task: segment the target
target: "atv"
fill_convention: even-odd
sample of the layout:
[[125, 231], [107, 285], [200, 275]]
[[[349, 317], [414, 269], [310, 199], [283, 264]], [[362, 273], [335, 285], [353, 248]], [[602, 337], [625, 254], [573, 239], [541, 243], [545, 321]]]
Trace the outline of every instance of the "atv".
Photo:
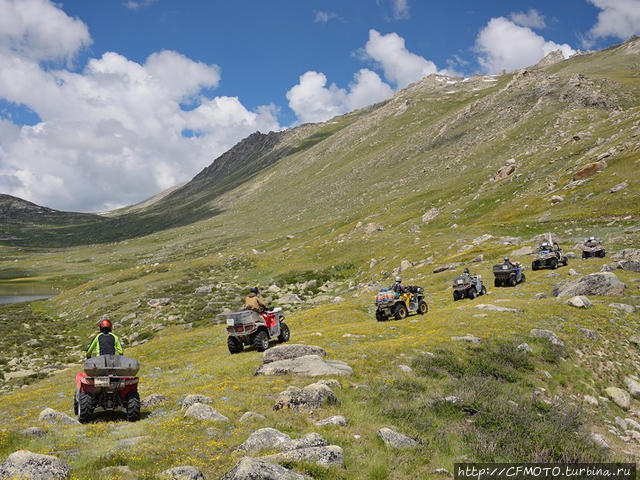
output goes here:
[[375, 297], [376, 311], [376, 317], [377, 321], [386, 321], [392, 317], [398, 320], [406, 318], [410, 314], [418, 314], [422, 315], [428, 313], [428, 306], [424, 299], [424, 292], [422, 288], [417, 286], [407, 286], [407, 293], [401, 295], [387, 288], [382, 289]]
[[606, 254], [605, 247], [601, 244], [600, 240], [594, 237], [591, 237], [585, 241], [583, 246], [582, 259], [593, 257], [604, 258]]
[[518, 283], [524, 283], [526, 280], [525, 274], [522, 272], [523, 268], [520, 263], [513, 264], [507, 263], [502, 263], [493, 266], [494, 280], [494, 287], [507, 286], [515, 287]]
[[568, 264], [568, 260], [557, 243], [553, 243], [553, 247], [546, 242], [543, 242], [538, 248], [538, 252], [536, 257], [532, 263], [532, 270], [537, 270], [545, 268], [556, 269], [560, 264], [565, 266]]
[[245, 345], [254, 347], [257, 351], [262, 352], [268, 349], [270, 345], [270, 340], [277, 338], [280, 343], [288, 342], [290, 338], [290, 332], [280, 308], [274, 308], [261, 313], [250, 310], [245, 310], [238, 312], [228, 314], [226, 322], [228, 335], [227, 342], [228, 348], [231, 354], [239, 353], [243, 351]]
[[454, 302], [463, 298], [475, 299], [478, 295], [484, 295], [487, 293], [486, 288], [482, 283], [482, 279], [480, 275], [471, 275], [467, 273], [463, 273], [463, 274], [454, 278], [453, 283], [453, 296]]
[[87, 359], [84, 364], [84, 371], [76, 374], [76, 391], [74, 399], [74, 412], [77, 416], [80, 423], [86, 423], [93, 419], [95, 409], [100, 408], [105, 411], [125, 410], [128, 421], [136, 421], [140, 419], [140, 399], [138, 391], [139, 378], [135, 376], [139, 369], [139, 363], [135, 359], [119, 355], [103, 355]]

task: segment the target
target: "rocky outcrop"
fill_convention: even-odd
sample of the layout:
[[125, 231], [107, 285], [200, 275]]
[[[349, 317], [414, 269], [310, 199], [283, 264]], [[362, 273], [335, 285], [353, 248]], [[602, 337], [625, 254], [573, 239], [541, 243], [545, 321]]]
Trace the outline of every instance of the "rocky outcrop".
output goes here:
[[195, 467], [191, 466], [178, 466], [164, 471], [160, 473], [160, 478], [164, 480], [206, 480], [205, 476], [200, 470]]
[[317, 355], [306, 355], [304, 356], [290, 359], [274, 361], [264, 364], [257, 369], [255, 375], [277, 375], [292, 374], [304, 376], [345, 375], [349, 375], [353, 374], [352, 368], [344, 362], [335, 360], [326, 360]]
[[399, 449], [416, 448], [421, 444], [415, 440], [390, 428], [384, 427], [378, 430], [377, 435], [383, 442], [387, 446], [393, 448]]
[[440, 211], [438, 208], [434, 207], [425, 212], [421, 218], [421, 219], [423, 223], [428, 223], [433, 220], [440, 215]]
[[278, 410], [286, 408], [298, 411], [312, 411], [325, 405], [340, 404], [333, 391], [326, 385], [319, 383], [314, 383], [301, 389], [294, 386], [290, 386], [284, 391], [279, 394], [274, 405], [274, 410]]
[[263, 364], [271, 363], [271, 362], [296, 358], [308, 355], [315, 355], [323, 357], [326, 356], [326, 351], [322, 348], [314, 345], [292, 344], [285, 344], [276, 346], [265, 351], [263, 355]]
[[313, 480], [311, 477], [294, 472], [279, 465], [268, 462], [264, 460], [248, 457], [244, 457], [228, 472], [223, 476], [221, 480]]
[[564, 60], [564, 56], [562, 50], [558, 49], [550, 52], [543, 57], [534, 67], [542, 67], [552, 65], [556, 63], [560, 62]]
[[592, 176], [602, 171], [607, 167], [607, 163], [603, 160], [590, 163], [583, 166], [573, 175], [572, 180], [575, 181], [583, 180]]
[[614, 273], [610, 272], [599, 272], [586, 275], [576, 280], [568, 282], [558, 287], [553, 290], [553, 295], [559, 297], [570, 297], [583, 295], [604, 296], [619, 296], [623, 294], [626, 285], [620, 281]]
[[591, 308], [592, 304], [590, 300], [587, 297], [583, 296], [575, 296], [571, 298], [566, 302], [566, 303], [571, 306], [578, 308], [585, 308], [583, 309]]
[[182, 402], [182, 409], [185, 410], [187, 409], [195, 403], [208, 404], [212, 403], [212, 398], [208, 396], [200, 394], [188, 394]]
[[198, 420], [207, 421], [221, 421], [225, 422], [228, 421], [228, 418], [218, 412], [213, 408], [208, 405], [200, 403], [194, 403], [187, 409], [184, 415], [186, 417], [190, 417]]
[[631, 398], [629, 393], [617, 387], [609, 387], [605, 389], [605, 392], [609, 398], [621, 408], [624, 410], [628, 410], [630, 408], [630, 404]]
[[53, 456], [39, 454], [24, 450], [20, 450], [10, 455], [0, 466], [0, 479], [21, 479], [44, 480], [52, 480], [65, 479], [71, 474], [71, 467], [65, 462]]
[[50, 423], [57, 423], [71, 425], [78, 425], [80, 424], [78, 420], [64, 413], [54, 410], [50, 408], [45, 408], [39, 415], [38, 419], [43, 422]]
[[552, 343], [551, 344], [559, 346], [564, 346], [564, 342], [557, 337], [555, 333], [549, 330], [541, 329], [531, 329], [530, 334], [531, 337], [545, 339]]
[[145, 397], [141, 400], [141, 407], [147, 409], [152, 408], [161, 404], [167, 401], [167, 397], [163, 395], [159, 394], [152, 394]]

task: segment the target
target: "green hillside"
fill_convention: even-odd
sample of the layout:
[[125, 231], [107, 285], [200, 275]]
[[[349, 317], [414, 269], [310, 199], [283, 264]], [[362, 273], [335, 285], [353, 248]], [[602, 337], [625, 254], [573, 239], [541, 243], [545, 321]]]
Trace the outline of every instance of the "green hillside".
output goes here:
[[[296, 438], [315, 431], [344, 450], [344, 466], [325, 468], [309, 463], [285, 462], [285, 466], [317, 478], [443, 478], [435, 469], [452, 470], [455, 461], [570, 461], [629, 460], [640, 453], [639, 440], [616, 424], [616, 417], [640, 420], [640, 405], [634, 398], [628, 411], [605, 399], [607, 386], [624, 387], [624, 378], [638, 373], [637, 348], [628, 338], [638, 332], [638, 272], [616, 269], [614, 274], [627, 285], [621, 297], [590, 296], [593, 307], [579, 310], [550, 295], [555, 286], [601, 269], [613, 259], [579, 260], [581, 242], [590, 234], [602, 238], [610, 255], [640, 245], [640, 181], [636, 171], [640, 162], [640, 40], [634, 39], [617, 47], [508, 75], [455, 78], [433, 75], [401, 91], [386, 102], [324, 122], [245, 139], [185, 185], [148, 206], [102, 216], [47, 213], [46, 220], [6, 208], [0, 249], [0, 287], [47, 287], [60, 293], [49, 301], [0, 307], [0, 400], [0, 460], [18, 449], [54, 454], [72, 465], [74, 478], [95, 478], [103, 467], [128, 465], [140, 478], [153, 478], [172, 465], [196, 465], [210, 478], [219, 478], [241, 458], [234, 451], [256, 428], [274, 427]], [[317, 378], [253, 376], [263, 356], [250, 350], [232, 357], [227, 350], [222, 311], [239, 308], [249, 285], [258, 285], [274, 305], [284, 305], [294, 343], [317, 345], [354, 368], [354, 376], [338, 378], [342, 387], [334, 390], [341, 403], [306, 414], [272, 410], [276, 396], [289, 385], [306, 386]], [[105, 313], [112, 318], [129, 354], [142, 362], [140, 394], [160, 393], [169, 398], [134, 424], [104, 418], [86, 426], [46, 426], [46, 436], [34, 438], [19, 433], [25, 427], [42, 425], [37, 416], [46, 406], [71, 414], [75, 372], [98, 319]], [[534, 246], [548, 232], [577, 257], [559, 271], [527, 271], [527, 282], [512, 289], [493, 287], [492, 266], [507, 254], [529, 266], [532, 258], [520, 249]], [[397, 322], [375, 322], [373, 295], [380, 286], [388, 286], [404, 262], [403, 282], [424, 286], [430, 312]], [[230, 419], [223, 424], [185, 419], [178, 403], [191, 392], [209, 395], [216, 409]], [[489, 296], [453, 303], [450, 279], [465, 266], [483, 276]], [[390, 425], [420, 441], [420, 448], [397, 451], [384, 445], [375, 432]], [[563, 348], [530, 336], [532, 328], [553, 330], [565, 344]], [[339, 414], [349, 418], [347, 427], [316, 427], [313, 421]], [[267, 417], [252, 425], [239, 422], [241, 414], [251, 409]], [[591, 441], [590, 433], [599, 433], [612, 448], [604, 450]], [[144, 437], [136, 447], [122, 448], [121, 439]], [[451, 339], [468, 334], [481, 338], [480, 344]], [[482, 310], [478, 303], [505, 307], [516, 311]], [[163, 307], [149, 306], [150, 299], [169, 299]], [[636, 306], [629, 314], [610, 303]], [[285, 298], [290, 292], [302, 300], [291, 305]], [[517, 349], [524, 341], [532, 347], [530, 354]], [[450, 264], [452, 269], [433, 274], [434, 268]], [[457, 396], [464, 408], [444, 399]]]

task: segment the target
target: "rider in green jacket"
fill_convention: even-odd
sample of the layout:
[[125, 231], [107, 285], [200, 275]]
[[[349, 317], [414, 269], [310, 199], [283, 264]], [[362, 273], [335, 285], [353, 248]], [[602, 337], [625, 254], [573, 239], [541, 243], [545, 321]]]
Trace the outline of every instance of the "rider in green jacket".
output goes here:
[[112, 324], [108, 318], [103, 318], [99, 323], [100, 332], [93, 340], [87, 351], [87, 358], [91, 357], [94, 352], [96, 356], [105, 355], [114, 355], [116, 354], [123, 355], [123, 349], [119, 339], [116, 335], [111, 332], [112, 328]]

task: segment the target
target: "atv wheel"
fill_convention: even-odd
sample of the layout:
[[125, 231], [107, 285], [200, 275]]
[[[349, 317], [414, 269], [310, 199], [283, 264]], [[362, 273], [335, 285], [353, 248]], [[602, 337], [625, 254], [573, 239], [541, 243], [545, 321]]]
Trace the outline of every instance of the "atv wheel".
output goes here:
[[474, 299], [477, 297], [477, 293], [475, 287], [471, 287], [468, 291], [467, 295], [469, 299]]
[[555, 258], [551, 258], [549, 262], [550, 268], [553, 269], [557, 269], [558, 267], [558, 260]]
[[457, 300], [461, 299], [461, 294], [458, 290], [454, 290], [453, 293], [453, 297], [454, 301], [459, 301]]
[[501, 281], [497, 278], [495, 278], [494, 281], [494, 287], [496, 287], [496, 288], [501, 286]]
[[519, 283], [524, 283], [526, 282], [526, 278], [525, 274], [522, 274], [521, 277], [521, 282]]
[[606, 254], [606, 252], [607, 251], [603, 250], [599, 253], [599, 258], [605, 258]]
[[78, 394], [78, 410], [77, 408], [78, 421], [81, 423], [86, 423], [90, 421], [93, 417], [94, 405], [93, 397], [88, 393], [80, 391]]
[[257, 351], [262, 352], [269, 348], [269, 339], [267, 333], [263, 331], [259, 331], [254, 337], [252, 341], [253, 346]]
[[538, 262], [536, 261], [535, 260], [532, 264], [532, 270], [534, 271], [538, 270], [539, 266], [538, 267]]
[[408, 313], [406, 306], [402, 303], [400, 303], [395, 307], [394, 311], [394, 315], [395, 319], [399, 320], [403, 319], [407, 317]]
[[289, 328], [286, 323], [281, 322], [280, 329], [280, 335], [278, 336], [278, 340], [280, 343], [284, 343], [289, 341], [290, 337], [290, 332]]
[[583, 250], [582, 255], [582, 259], [584, 259], [588, 258], [589, 255], [585, 252]]
[[515, 287], [517, 284], [517, 280], [515, 275], [514, 275], [509, 278], [509, 284], [513, 287]]
[[421, 301], [418, 306], [417, 313], [421, 315], [423, 315], [427, 313], [428, 311], [428, 306], [426, 302], [422, 301]]
[[233, 336], [229, 336], [227, 340], [227, 345], [229, 350], [231, 354], [234, 354], [242, 352], [244, 347], [243, 343], [237, 338]]
[[380, 322], [388, 320], [387, 319], [387, 317], [382, 311], [378, 310], [376, 312], [376, 320]]
[[140, 417], [140, 411], [141, 407], [140, 398], [138, 392], [133, 392], [128, 395], [126, 399], [126, 410], [127, 420], [131, 422], [139, 421]]
[[566, 257], [562, 259], [562, 262], [563, 266], [567, 266], [568, 264], [568, 257], [567, 259]]
[[480, 295], [486, 295], [487, 291], [485, 286], [483, 285], [481, 289]]

